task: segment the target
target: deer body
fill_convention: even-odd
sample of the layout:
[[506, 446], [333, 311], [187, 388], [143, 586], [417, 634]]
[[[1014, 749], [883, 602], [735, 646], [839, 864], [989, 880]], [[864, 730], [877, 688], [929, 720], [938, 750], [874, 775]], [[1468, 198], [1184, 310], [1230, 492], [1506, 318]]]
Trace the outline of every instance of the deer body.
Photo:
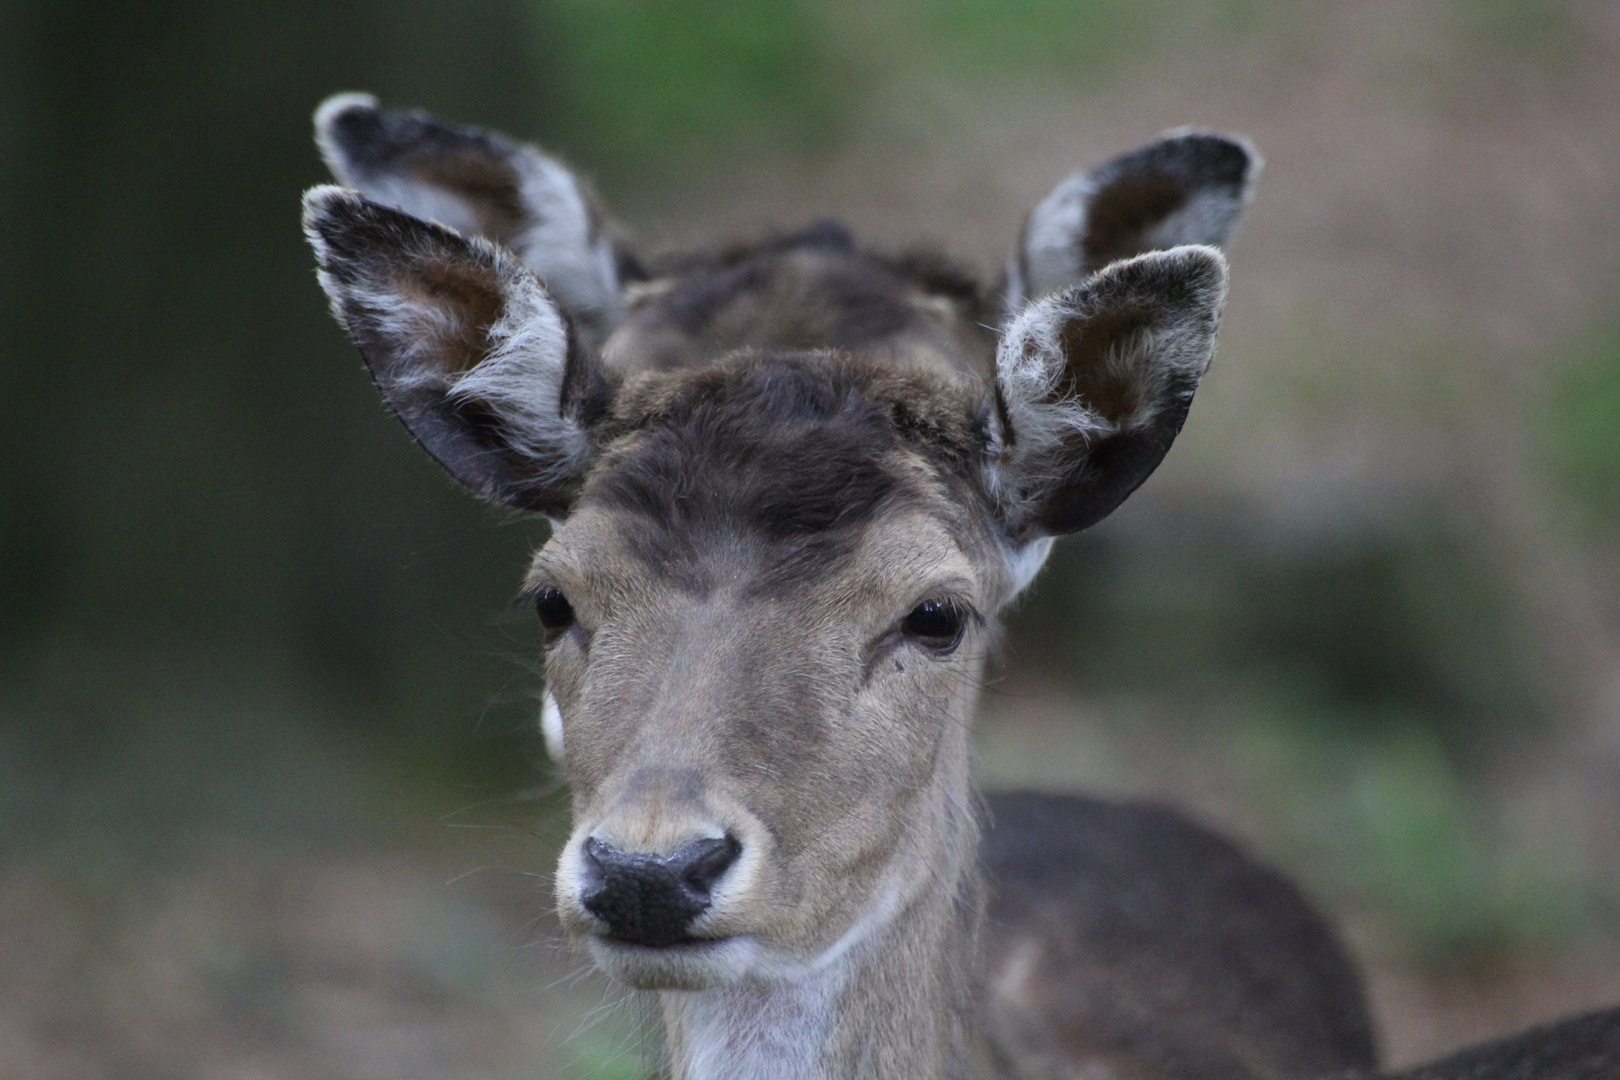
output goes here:
[[[1298, 893], [1221, 842], [1155, 811], [1073, 802], [1009, 802], [984, 851], [994, 874], [989, 964], [981, 956], [980, 808], [970, 780], [969, 729], [993, 619], [1039, 569], [1053, 538], [1099, 521], [1141, 483], [1169, 450], [1212, 352], [1227, 270], [1219, 250], [1246, 200], [1259, 162], [1241, 139], [1184, 131], [1063, 183], [1031, 214], [1000, 301], [934, 258], [874, 256], [833, 224], [726, 251], [644, 264], [615, 243], [579, 182], [535, 148], [344, 94], [317, 111], [317, 140], [342, 187], [311, 190], [304, 211], [323, 286], [394, 412], [455, 478], [492, 502], [546, 514], [554, 525], [525, 582], [546, 634], [546, 741], [571, 782], [574, 830], [560, 857], [555, 890], [562, 926], [615, 979], [659, 995], [672, 1074], [681, 1080], [1051, 1077], [1280, 1077], [1372, 1067], [1372, 1043], [1353, 970]], [[1161, 898], [1122, 963], [1098, 962], [1131, 921], [1101, 919], [1135, 889]], [[1110, 881], [1091, 905], [1064, 900], [1065, 886]], [[1187, 947], [1193, 924], [1209, 948]]]

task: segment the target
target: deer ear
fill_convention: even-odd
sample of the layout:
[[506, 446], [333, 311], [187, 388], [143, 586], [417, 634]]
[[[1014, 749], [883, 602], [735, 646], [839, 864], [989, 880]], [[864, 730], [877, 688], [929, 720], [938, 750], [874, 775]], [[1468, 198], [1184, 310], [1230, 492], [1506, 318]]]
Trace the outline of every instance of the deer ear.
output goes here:
[[1019, 542], [1081, 530], [1104, 518], [1147, 478], [1163, 458], [1185, 421], [1195, 389], [1211, 358], [1227, 279], [1225, 259], [1211, 246], [1185, 246], [1113, 263], [1085, 282], [1030, 303], [1004, 330], [997, 357], [996, 406], [992, 411], [989, 486], [999, 504], [1009, 536]]
[[316, 253], [319, 280], [339, 321], [348, 327], [388, 404], [417, 439], [460, 482], [491, 501], [559, 517], [566, 515], [594, 448], [588, 426], [606, 410], [611, 391], [590, 354], [534, 275], [503, 249], [364, 199], [356, 191], [320, 186], [304, 195], [304, 230]]
[[362, 94], [341, 94], [324, 101], [315, 114], [316, 141], [326, 163], [339, 183], [358, 190], [368, 198], [426, 220], [436, 221], [466, 235], [483, 237], [511, 249], [545, 284], [547, 289], [591, 343], [603, 340], [623, 315], [618, 260], [592, 199], [580, 181], [558, 162], [534, 147], [482, 129], [452, 125], [420, 111], [382, 111], [374, 97]]
[[1240, 137], [1183, 129], [1089, 171], [1074, 174], [1062, 182], [1033, 210], [1025, 226], [1019, 252], [1009, 271], [1009, 310], [1015, 312], [1024, 302], [1084, 281], [1086, 276], [1117, 260], [1183, 245], [1224, 245], [1250, 197], [1263, 163], [1250, 143]]

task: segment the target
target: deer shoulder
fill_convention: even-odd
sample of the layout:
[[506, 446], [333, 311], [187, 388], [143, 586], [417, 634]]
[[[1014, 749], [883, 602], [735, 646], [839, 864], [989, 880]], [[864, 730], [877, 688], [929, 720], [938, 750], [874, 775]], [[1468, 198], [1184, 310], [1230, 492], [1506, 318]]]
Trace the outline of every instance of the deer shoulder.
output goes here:
[[992, 890], [985, 927], [985, 1012], [990, 1036], [1012, 1077], [1176, 1077], [1188, 1080], [1317, 1076], [1376, 1066], [1376, 1047], [1358, 973], [1332, 931], [1293, 884], [1217, 835], [1163, 806], [1022, 793], [991, 796], [983, 857]]

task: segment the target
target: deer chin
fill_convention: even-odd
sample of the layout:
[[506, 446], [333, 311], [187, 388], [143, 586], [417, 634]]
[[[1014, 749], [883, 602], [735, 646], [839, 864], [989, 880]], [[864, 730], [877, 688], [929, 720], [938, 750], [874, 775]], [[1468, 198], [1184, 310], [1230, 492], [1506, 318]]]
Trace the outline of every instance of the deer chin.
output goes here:
[[614, 979], [640, 990], [702, 990], [733, 984], [743, 979], [756, 969], [765, 950], [755, 938], [745, 935], [692, 941], [657, 947], [634, 944], [599, 935], [591, 935], [587, 941], [588, 949], [597, 966]]

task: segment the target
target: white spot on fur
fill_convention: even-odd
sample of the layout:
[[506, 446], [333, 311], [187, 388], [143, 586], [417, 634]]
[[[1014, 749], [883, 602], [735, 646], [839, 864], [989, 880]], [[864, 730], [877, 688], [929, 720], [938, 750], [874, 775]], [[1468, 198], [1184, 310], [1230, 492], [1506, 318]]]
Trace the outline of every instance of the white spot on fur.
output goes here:
[[1018, 547], [1009, 549], [1006, 560], [1011, 582], [1008, 601], [1016, 597], [1027, 587], [1047, 561], [1053, 545], [1053, 537], [1042, 537]]
[[539, 722], [546, 750], [552, 761], [560, 766], [565, 765], [565, 753], [563, 723], [560, 711], [554, 696], [548, 688], [543, 693]]
[[1041, 942], [1033, 936], [1023, 936], [1012, 949], [999, 958], [992, 975], [992, 990], [998, 996], [1026, 1007], [1033, 1006], [1030, 990], [1044, 952]]

